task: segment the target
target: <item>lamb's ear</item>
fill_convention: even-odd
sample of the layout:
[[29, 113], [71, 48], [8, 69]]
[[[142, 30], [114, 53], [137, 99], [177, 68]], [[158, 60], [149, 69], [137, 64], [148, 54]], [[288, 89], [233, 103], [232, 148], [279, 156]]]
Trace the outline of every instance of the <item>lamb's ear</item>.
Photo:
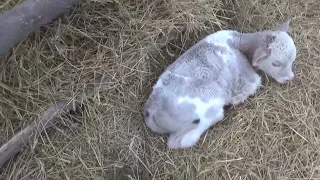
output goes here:
[[278, 26], [276, 29], [278, 31], [288, 32], [289, 28], [290, 30], [290, 25], [291, 19], [288, 19], [288, 20]]
[[252, 66], [256, 67], [257, 66], [261, 63], [261, 61], [269, 56], [270, 56], [271, 52], [271, 49], [269, 49], [266, 47], [259, 47], [254, 53], [252, 61]]
[[254, 53], [252, 61], [252, 65], [257, 67], [260, 62], [262, 60], [266, 58], [271, 55], [271, 53], [270, 44], [274, 42], [276, 38], [276, 36], [271, 34], [267, 34], [262, 38], [264, 38], [264, 42], [263, 40], [261, 44], [259, 44], [255, 52]]

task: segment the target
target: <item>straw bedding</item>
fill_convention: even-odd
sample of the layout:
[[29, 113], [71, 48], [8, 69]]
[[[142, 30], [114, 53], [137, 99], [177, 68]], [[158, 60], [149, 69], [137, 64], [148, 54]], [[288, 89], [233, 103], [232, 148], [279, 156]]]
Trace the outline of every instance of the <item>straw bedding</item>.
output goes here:
[[[63, 116], [60, 123], [49, 129], [37, 140], [19, 154], [2, 169], [1, 179], [320, 179], [320, 139], [319, 107], [320, 65], [319, 52], [320, 2], [316, 0], [272, 0], [268, 1], [248, 0], [114, 0], [88, 0], [77, 6], [52, 23], [38, 30], [18, 45], [5, 57], [1, 59], [0, 106], [0, 144], [4, 143], [14, 134], [29, 123], [36, 120], [45, 107], [61, 99], [79, 97], [84, 106], [82, 113]], [[167, 137], [154, 134], [144, 126], [142, 116], [142, 107], [151, 90], [152, 86], [165, 67], [175, 60], [182, 53], [206, 35], [221, 29], [230, 28], [245, 32], [251, 32], [273, 28], [288, 18], [292, 18], [290, 33], [293, 37], [298, 49], [298, 55], [294, 66], [296, 77], [294, 81], [284, 85], [280, 85], [263, 74], [263, 86], [255, 96], [239, 106], [228, 110], [224, 121], [216, 125], [204, 134], [196, 147], [186, 150], [169, 150], [166, 145]], [[90, 87], [102, 77], [106, 78], [107, 85], [102, 92], [92, 95]], [[20, 1], [0, 2], [1, 11], [8, 9]]]

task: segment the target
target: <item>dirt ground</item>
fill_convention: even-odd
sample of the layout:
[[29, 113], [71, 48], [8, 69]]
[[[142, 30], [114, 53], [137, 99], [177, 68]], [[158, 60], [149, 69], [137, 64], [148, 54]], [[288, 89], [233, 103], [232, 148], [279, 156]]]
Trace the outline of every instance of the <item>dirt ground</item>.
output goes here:
[[[38, 117], [44, 108], [56, 101], [77, 96], [84, 105], [82, 115], [75, 114], [62, 117], [61, 122], [49, 129], [36, 141], [10, 161], [2, 170], [1, 179], [135, 179], [145, 180], [152, 179], [274, 179], [284, 180], [295, 179], [320, 179], [320, 124], [318, 119], [320, 115], [320, 58], [319, 54], [320, 20], [320, 1], [316, 0], [179, 0], [86, 0], [52, 23], [35, 32], [0, 60], [0, 144], [4, 143], [14, 134]], [[297, 47], [297, 59], [294, 65], [296, 76], [295, 80], [282, 86], [263, 74], [263, 86], [257, 94], [242, 105], [227, 111], [225, 120], [217, 124], [204, 135], [196, 147], [185, 150], [169, 150], [166, 144], [167, 136], [161, 136], [153, 133], [143, 125], [142, 107], [151, 90], [152, 86], [165, 67], [175, 60], [182, 53], [206, 35], [220, 29], [230, 28], [245, 32], [250, 32], [274, 28], [288, 18], [292, 18], [290, 33], [294, 39]], [[108, 86], [101, 92], [90, 97], [90, 85], [103, 76], [107, 78]], [[21, 1], [9, 0], [1, 0], [0, 7], [1, 11], [9, 9]]]

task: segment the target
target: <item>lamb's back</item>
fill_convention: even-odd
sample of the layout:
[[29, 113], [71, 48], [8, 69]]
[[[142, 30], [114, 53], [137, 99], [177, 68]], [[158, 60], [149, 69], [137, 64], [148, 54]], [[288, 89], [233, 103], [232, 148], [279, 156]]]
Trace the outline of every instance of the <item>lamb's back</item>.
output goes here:
[[[236, 82], [240, 74], [239, 63], [239, 55], [241, 55], [239, 51], [229, 46], [227, 42], [224, 43], [222, 40], [227, 40], [229, 39], [218, 38], [220, 32], [217, 32], [218, 35], [214, 34], [210, 35], [199, 42], [188, 50], [182, 55], [173, 63], [169, 66], [167, 68], [162, 77], [168, 76], [169, 73], [180, 77], [179, 80], [184, 80], [188, 79], [191, 83], [191, 79], [197, 81], [206, 82], [208, 86], [213, 87], [216, 89], [220, 89], [226, 92], [230, 90], [230, 86]], [[178, 86], [179, 83], [175, 82], [171, 85]], [[228, 31], [226, 32], [222, 31], [222, 33], [229, 33]], [[212, 40], [216, 39], [216, 41]]]

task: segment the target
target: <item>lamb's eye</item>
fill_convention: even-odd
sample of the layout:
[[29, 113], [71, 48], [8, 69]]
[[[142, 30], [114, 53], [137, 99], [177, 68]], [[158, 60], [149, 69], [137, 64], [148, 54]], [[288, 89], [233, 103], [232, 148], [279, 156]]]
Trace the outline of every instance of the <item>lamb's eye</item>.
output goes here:
[[280, 64], [278, 63], [273, 63], [271, 64], [275, 67], [280, 67]]

